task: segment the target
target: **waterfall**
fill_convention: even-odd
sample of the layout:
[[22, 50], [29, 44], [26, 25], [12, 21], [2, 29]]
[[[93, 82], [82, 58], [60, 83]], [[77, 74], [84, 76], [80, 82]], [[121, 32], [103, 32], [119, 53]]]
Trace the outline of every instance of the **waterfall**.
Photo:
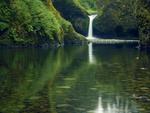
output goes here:
[[[94, 15], [90, 15], [89, 18], [89, 24], [88, 37], [86, 38], [90, 39], [93, 39], [94, 38], [93, 35], [93, 22], [97, 15], [96, 14]], [[89, 60], [90, 64], [94, 64], [95, 63], [95, 59], [93, 53], [93, 49], [92, 45], [94, 44], [90, 43], [88, 44], [89, 52]]]
[[94, 15], [90, 15], [89, 18], [89, 27], [88, 34], [88, 38], [93, 38], [93, 22], [97, 15], [96, 14]]

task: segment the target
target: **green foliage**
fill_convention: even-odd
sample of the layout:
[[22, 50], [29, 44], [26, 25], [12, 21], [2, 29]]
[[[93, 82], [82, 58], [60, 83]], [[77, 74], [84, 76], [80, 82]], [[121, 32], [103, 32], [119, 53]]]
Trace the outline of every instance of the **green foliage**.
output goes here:
[[75, 0], [77, 4], [78, 3], [82, 8], [83, 6], [83, 9], [87, 11], [89, 14], [94, 13], [98, 12], [97, 11], [96, 2], [98, 0]]
[[[8, 29], [8, 33], [2, 36], [5, 37], [2, 39], [7, 40], [5, 39], [10, 40], [15, 44], [21, 44], [38, 45], [54, 43], [59, 43], [59, 44], [63, 43], [64, 36], [65, 32], [64, 24], [66, 24], [66, 26], [69, 26], [68, 22], [62, 18], [53, 6], [51, 0], [31, 0], [33, 1], [27, 0], [14, 0], [9, 2], [7, 1], [1, 1], [0, 8], [0, 15], [5, 15], [0, 17], [0, 30], [2, 30], [6, 28], [6, 25], [11, 27], [7, 27]], [[1, 42], [3, 42], [3, 40], [0, 41]], [[2, 23], [3, 21], [3, 24], [1, 24]]]
[[81, 4], [78, 4], [80, 3], [76, 1], [78, 0], [54, 0], [53, 3], [55, 7], [65, 19], [70, 21], [73, 25], [73, 26], [77, 32], [82, 33], [80, 34], [85, 34], [87, 33], [88, 25], [88, 13], [82, 6], [81, 8]]

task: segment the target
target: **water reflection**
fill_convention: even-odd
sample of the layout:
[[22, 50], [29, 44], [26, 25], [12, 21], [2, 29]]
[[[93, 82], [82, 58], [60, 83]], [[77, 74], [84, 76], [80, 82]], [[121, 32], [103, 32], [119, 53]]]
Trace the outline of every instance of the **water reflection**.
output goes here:
[[[1, 49], [0, 58], [0, 101], [0, 112], [3, 113], [148, 113], [150, 110], [150, 103], [149, 98], [150, 90], [149, 86], [150, 82], [150, 55], [145, 52], [139, 52], [132, 48], [120, 47], [98, 46], [94, 46], [89, 52], [87, 47], [67, 47], [47, 50], [39, 49], [24, 49], [26, 50]], [[88, 55], [91, 51], [92, 58], [96, 58], [96, 63], [93, 65], [89, 65], [89, 62], [95, 60], [90, 60]], [[91, 50], [94, 49], [94, 57]], [[138, 61], [136, 58], [138, 54]]]
[[102, 103], [102, 98], [100, 96], [98, 99], [98, 106], [95, 112], [96, 113], [104, 113], [104, 109]]
[[93, 44], [91, 43], [88, 44], [88, 48], [89, 52], [88, 50], [89, 62], [91, 64], [95, 64], [96, 62], [96, 60], [93, 53]]
[[98, 99], [98, 105], [95, 111], [93, 112], [96, 113], [130, 113], [135, 112], [133, 113], [137, 113], [139, 112], [135, 109], [138, 109], [134, 106], [131, 106], [129, 102], [129, 100], [123, 100], [126, 102], [122, 103], [121, 104], [122, 100], [120, 100], [119, 96], [116, 96], [116, 100], [113, 101], [115, 102], [111, 102], [107, 100], [108, 101], [104, 101], [102, 97], [100, 96]]

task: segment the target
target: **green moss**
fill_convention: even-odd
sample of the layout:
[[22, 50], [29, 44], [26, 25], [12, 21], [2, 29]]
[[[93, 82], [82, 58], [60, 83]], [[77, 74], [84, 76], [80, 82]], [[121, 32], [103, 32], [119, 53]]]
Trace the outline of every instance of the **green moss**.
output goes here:
[[[5, 32], [5, 36], [3, 33], [3, 39], [0, 39], [0, 42], [6, 41], [4, 40], [9, 40], [13, 43], [18, 45], [21, 44], [37, 45], [48, 44], [46, 45], [58, 43], [59, 44], [63, 43], [64, 38], [65, 34], [65, 30], [64, 23], [66, 27], [69, 26], [69, 22], [68, 22], [61, 17], [58, 11], [54, 8], [52, 3], [51, 0], [31, 0], [33, 1], [27, 0], [14, 0], [9, 2], [5, 1], [1, 1], [0, 10], [0, 15], [4, 15], [2, 16], [0, 16], [0, 31], [2, 31], [7, 28], [8, 28], [8, 30], [7, 35]], [[73, 28], [72, 27], [74, 33], [75, 32]], [[76, 35], [77, 35], [77, 33], [73, 34]]]
[[88, 12], [84, 9], [79, 2], [76, 1], [78, 0], [54, 0], [53, 3], [55, 7], [65, 19], [70, 21], [77, 32], [82, 34], [86, 35], [88, 30]]
[[97, 13], [97, 5], [96, 7], [97, 0], [75, 0], [76, 3], [90, 14], [95, 13]]

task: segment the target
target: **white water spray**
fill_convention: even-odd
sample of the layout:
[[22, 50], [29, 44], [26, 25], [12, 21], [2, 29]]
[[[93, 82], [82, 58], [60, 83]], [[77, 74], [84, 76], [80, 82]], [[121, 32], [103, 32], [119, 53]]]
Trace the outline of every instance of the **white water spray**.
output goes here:
[[[96, 14], [94, 15], [90, 15], [89, 18], [89, 26], [88, 35], [87, 39], [93, 39], [94, 38], [93, 35], [93, 22], [97, 15]], [[90, 42], [88, 46], [89, 48], [89, 62], [90, 64], [94, 64], [95, 62], [95, 58], [93, 54], [93, 44], [91, 43]]]
[[89, 27], [88, 34], [88, 38], [93, 38], [93, 22], [97, 15], [96, 14], [94, 15], [90, 15], [89, 18]]

